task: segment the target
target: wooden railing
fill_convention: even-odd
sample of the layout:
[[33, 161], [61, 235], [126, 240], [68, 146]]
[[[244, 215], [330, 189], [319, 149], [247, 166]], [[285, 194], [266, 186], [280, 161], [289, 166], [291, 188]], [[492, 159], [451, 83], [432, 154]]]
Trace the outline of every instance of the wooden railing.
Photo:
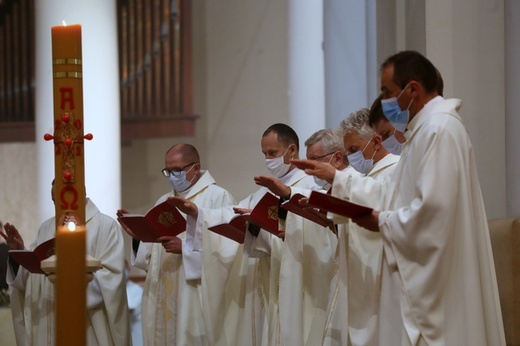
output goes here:
[[[127, 140], [171, 136], [184, 136], [195, 135], [195, 118], [192, 105], [191, 0], [117, 0], [121, 110], [122, 139]], [[34, 94], [35, 47], [34, 40], [34, 0], [0, 0], [0, 142], [27, 141], [35, 141], [34, 121], [35, 117]]]

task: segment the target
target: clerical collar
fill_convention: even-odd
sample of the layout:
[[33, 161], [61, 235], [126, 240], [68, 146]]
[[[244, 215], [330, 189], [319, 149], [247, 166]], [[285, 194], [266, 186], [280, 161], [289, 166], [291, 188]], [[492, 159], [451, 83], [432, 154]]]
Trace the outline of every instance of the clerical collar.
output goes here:
[[285, 184], [286, 185], [288, 185], [288, 183], [292, 178], [299, 170], [298, 168], [294, 168], [285, 175], [283, 177], [279, 178], [281, 182]]
[[177, 196], [184, 198], [186, 198], [188, 195], [190, 191], [193, 187], [195, 185], [190, 186], [188, 189], [187, 189], [181, 192], [179, 192], [175, 190], [174, 191], [174, 195]]

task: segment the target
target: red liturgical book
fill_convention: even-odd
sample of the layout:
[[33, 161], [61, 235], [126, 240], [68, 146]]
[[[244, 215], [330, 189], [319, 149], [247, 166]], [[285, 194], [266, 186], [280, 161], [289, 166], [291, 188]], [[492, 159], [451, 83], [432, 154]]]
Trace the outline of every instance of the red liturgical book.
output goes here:
[[186, 230], [186, 221], [177, 208], [165, 201], [159, 204], [147, 212], [146, 215], [127, 214], [117, 219], [120, 223], [130, 229], [137, 239], [144, 242], [158, 242], [157, 239], [163, 236], [176, 236]]
[[41, 267], [41, 262], [51, 256], [55, 253], [55, 238], [46, 241], [37, 246], [33, 251], [27, 250], [10, 250], [8, 253], [11, 258], [27, 270], [32, 273], [45, 274]]
[[309, 220], [318, 224], [324, 227], [329, 227], [333, 224], [332, 220], [326, 218], [326, 214], [319, 213], [319, 210], [312, 207], [306, 206], [302, 206], [297, 202], [302, 198], [306, 197], [300, 194], [295, 194], [287, 201], [282, 204], [281, 207], [291, 212]]
[[244, 242], [246, 229], [246, 225], [247, 221], [243, 215], [236, 215], [231, 219], [229, 223], [223, 223], [207, 228], [216, 233], [233, 240], [241, 244]]
[[312, 191], [309, 200], [309, 205], [325, 210], [332, 213], [340, 215], [345, 217], [350, 218], [361, 216], [371, 213], [373, 209], [368, 207], [363, 206], [335, 197], [331, 195], [315, 191]]
[[262, 198], [254, 207], [250, 214], [245, 214], [243, 215], [248, 222], [253, 224], [268, 232], [278, 236], [280, 232], [278, 226], [278, 216], [279, 198], [272, 194], [268, 192]]
[[208, 228], [210, 230], [221, 235], [229, 238], [240, 243], [244, 243], [245, 233], [247, 230], [247, 222], [255, 225], [273, 234], [277, 235], [279, 234], [278, 225], [278, 211], [279, 199], [271, 193], [266, 193], [253, 209], [250, 213], [234, 216], [229, 223], [221, 223]]

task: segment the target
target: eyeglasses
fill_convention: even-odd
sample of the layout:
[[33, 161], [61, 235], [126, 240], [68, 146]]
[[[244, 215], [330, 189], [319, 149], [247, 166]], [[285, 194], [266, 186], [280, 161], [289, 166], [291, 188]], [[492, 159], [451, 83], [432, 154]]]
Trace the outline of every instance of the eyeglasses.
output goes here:
[[161, 170], [162, 173], [164, 177], [168, 178], [171, 175], [178, 177], [181, 176], [182, 173], [185, 168], [193, 165], [197, 163], [198, 162], [193, 162], [184, 166], [179, 169], [175, 169], [169, 170], [165, 168]]
[[335, 153], [336, 152], [331, 152], [326, 154], [325, 154], [321, 156], [314, 157], [310, 157], [309, 159], [315, 161], [317, 161], [327, 156]]

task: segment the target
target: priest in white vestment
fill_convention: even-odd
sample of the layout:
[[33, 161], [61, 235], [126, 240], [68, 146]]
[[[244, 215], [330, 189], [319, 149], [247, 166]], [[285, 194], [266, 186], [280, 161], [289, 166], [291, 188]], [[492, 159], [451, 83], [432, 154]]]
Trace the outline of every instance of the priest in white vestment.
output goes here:
[[[383, 243], [383, 262], [378, 345], [505, 345], [505, 340], [494, 264], [487, 221], [478, 178], [473, 148], [458, 112], [462, 101], [455, 99], [446, 100], [437, 95], [435, 69], [431, 62], [417, 52], [405, 51], [390, 57], [382, 66], [381, 89], [383, 93], [382, 110], [396, 128], [404, 131], [407, 140], [394, 173], [386, 179], [377, 180], [333, 172], [333, 191], [337, 189], [348, 196], [371, 193], [378, 194], [385, 199], [383, 212], [375, 210], [369, 215], [352, 220], [367, 229], [380, 233]], [[308, 167], [307, 172], [330, 179], [323, 168], [311, 162], [295, 162], [299, 167]]]
[[[101, 261], [102, 268], [94, 273], [94, 277], [87, 287], [87, 345], [131, 345], [131, 339], [124, 272], [125, 268], [124, 259], [124, 244], [123, 235], [118, 223], [113, 218], [101, 213], [91, 200], [87, 198], [86, 206], [87, 254]], [[10, 261], [7, 279], [12, 288], [11, 293], [11, 306], [16, 339], [18, 345], [55, 345], [55, 289], [45, 275], [32, 273]], [[40, 225], [36, 239], [28, 249], [32, 250], [42, 243], [55, 237], [56, 226], [54, 216]], [[23, 241], [13, 225], [5, 224], [8, 245], [17, 239], [18, 249], [23, 248]]]
[[[341, 333], [344, 329], [344, 335], [345, 345], [348, 336], [347, 309], [347, 281], [346, 258], [348, 243], [348, 223], [332, 225], [333, 229], [337, 234], [337, 246], [332, 252], [332, 271], [324, 271], [329, 277], [323, 278], [313, 277], [319, 285], [315, 291], [315, 295], [320, 294], [321, 301], [314, 309], [318, 308], [314, 318], [314, 327], [309, 331], [306, 344], [342, 345]], [[333, 130], [327, 129], [317, 131], [306, 140], [305, 144], [307, 148], [307, 159], [328, 164], [334, 169], [342, 171], [355, 171], [348, 162], [344, 145], [341, 137]], [[316, 183], [330, 194], [331, 184], [325, 180], [314, 177]], [[322, 266], [317, 266], [318, 271]], [[341, 309], [344, 305], [346, 309]], [[309, 315], [313, 311], [308, 311]], [[300, 321], [296, 318], [296, 322]]]
[[[331, 332], [330, 335], [337, 335], [338, 339], [331, 337], [326, 344], [340, 345], [348, 343], [352, 345], [377, 345], [377, 323], [378, 319], [382, 268], [382, 240], [378, 233], [369, 231], [352, 223], [348, 219], [336, 217], [340, 221], [346, 222], [338, 226], [348, 225], [348, 237], [347, 254], [341, 254], [347, 263], [340, 262], [339, 275], [347, 277], [348, 295], [346, 287], [338, 285], [338, 298], [333, 300], [339, 302], [337, 308], [344, 311], [333, 314], [332, 325], [340, 326], [339, 332]], [[369, 109], [364, 108], [352, 113], [347, 119], [342, 121], [338, 130], [342, 137], [351, 167], [363, 175], [377, 179], [383, 179], [393, 173], [400, 156], [390, 154], [383, 145], [382, 139], [369, 124]], [[358, 204], [367, 206], [380, 210], [384, 202], [379, 198], [370, 194], [351, 196], [339, 196]], [[372, 106], [370, 112], [382, 111], [379, 103]], [[337, 196], [342, 192], [333, 190], [332, 194]]]
[[[162, 239], [162, 243], [137, 243], [138, 251], [132, 253], [133, 264], [147, 272], [143, 295], [142, 307], [143, 345], [214, 345], [212, 328], [221, 328], [220, 324], [203, 311], [213, 287], [204, 284], [205, 278], [203, 274], [218, 275], [218, 271], [228, 260], [225, 252], [235, 253], [238, 247], [234, 242], [209, 232], [195, 234], [188, 231], [176, 237]], [[162, 173], [168, 178], [174, 190], [160, 197], [156, 205], [174, 196], [180, 196], [202, 208], [218, 208], [236, 203], [231, 194], [226, 190], [216, 185], [215, 181], [208, 171], [202, 170], [199, 155], [195, 147], [189, 144], [177, 144], [168, 150], [165, 157], [165, 168]], [[121, 210], [117, 213], [124, 213], [127, 211]]]
[[[260, 264], [263, 264], [263, 272], [270, 271], [270, 278], [268, 340], [268, 345], [315, 345], [320, 343], [326, 323], [329, 286], [335, 268], [334, 257], [337, 245], [337, 237], [333, 231], [293, 213], [279, 209], [281, 215], [279, 223], [285, 235], [284, 242], [262, 230], [253, 244], [254, 251], [250, 255], [257, 255], [260, 251]], [[281, 201], [287, 200], [297, 192], [307, 197], [312, 190], [323, 190], [323, 186], [315, 183], [310, 186], [299, 185], [290, 187], [280, 183], [283, 177], [279, 180], [269, 177], [255, 177], [255, 183], [269, 188], [271, 192], [281, 197]], [[278, 145], [272, 132], [266, 131], [262, 139], [262, 152], [267, 153]], [[331, 160], [334, 153], [338, 158], [343, 155], [335, 151], [327, 157]], [[294, 166], [286, 164], [289, 169], [288, 176], [294, 170]], [[297, 135], [294, 132], [294, 145], [297, 150]], [[298, 157], [298, 150], [293, 156]]]
[[[219, 331], [214, 329], [216, 345], [275, 345], [280, 343], [280, 325], [278, 317], [278, 285], [282, 252], [284, 241], [277, 236], [273, 236], [261, 229], [257, 238], [247, 231], [245, 241], [237, 255], [226, 284], [223, 307], [219, 312], [222, 327]], [[299, 193], [319, 188], [311, 177], [289, 163], [289, 159], [298, 157], [298, 139], [296, 133], [286, 124], [274, 124], [263, 133], [261, 145], [268, 169], [273, 177], [259, 176], [254, 178], [257, 183], [288, 189], [288, 194]], [[194, 210], [187, 219], [194, 219], [189, 224], [196, 225], [199, 231], [219, 223], [228, 221], [237, 213], [243, 213], [253, 209], [261, 198], [270, 191], [267, 187], [263, 187], [247, 197], [233, 208], [212, 209], [200, 208]], [[287, 238], [287, 229], [283, 227], [285, 222], [280, 222], [281, 229]]]

